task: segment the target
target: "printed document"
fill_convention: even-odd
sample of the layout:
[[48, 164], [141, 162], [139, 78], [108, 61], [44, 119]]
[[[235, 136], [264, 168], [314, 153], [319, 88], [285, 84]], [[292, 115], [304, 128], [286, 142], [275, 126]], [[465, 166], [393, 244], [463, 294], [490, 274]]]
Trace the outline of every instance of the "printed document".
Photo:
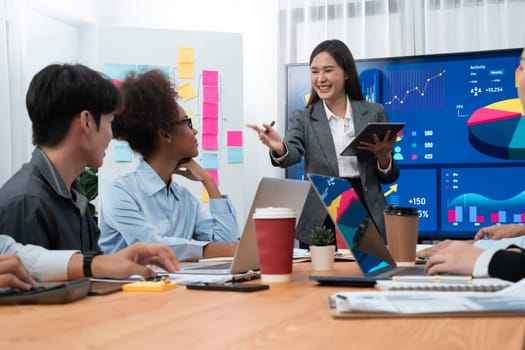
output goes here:
[[444, 315], [449, 316], [471, 314], [525, 315], [525, 279], [515, 284], [497, 292], [432, 292], [410, 291], [388, 291], [380, 292], [376, 291], [354, 292], [341, 291], [332, 295], [329, 300], [336, 317], [366, 317], [403, 316], [410, 315], [415, 316], [430, 315], [435, 316]]

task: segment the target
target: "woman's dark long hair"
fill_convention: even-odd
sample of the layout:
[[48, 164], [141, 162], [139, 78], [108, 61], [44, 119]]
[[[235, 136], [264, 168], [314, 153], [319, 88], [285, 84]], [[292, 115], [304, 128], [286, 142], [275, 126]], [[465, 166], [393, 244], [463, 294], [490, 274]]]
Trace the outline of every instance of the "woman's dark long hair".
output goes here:
[[[362, 93], [358, 74], [354, 59], [350, 50], [342, 41], [336, 39], [324, 41], [318, 44], [311, 54], [309, 64], [311, 65], [314, 58], [321, 52], [326, 52], [331, 55], [336, 62], [343, 70], [348, 78], [345, 80], [345, 91], [351, 100], [364, 100], [364, 97]], [[306, 107], [308, 107], [319, 100], [319, 96], [312, 87], [310, 96]]]

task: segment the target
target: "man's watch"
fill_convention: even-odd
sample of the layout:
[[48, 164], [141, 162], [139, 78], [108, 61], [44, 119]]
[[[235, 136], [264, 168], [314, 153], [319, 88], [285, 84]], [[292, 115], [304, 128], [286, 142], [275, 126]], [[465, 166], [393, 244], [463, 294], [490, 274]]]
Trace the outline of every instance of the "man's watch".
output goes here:
[[92, 277], [92, 272], [91, 268], [92, 262], [95, 256], [100, 255], [103, 253], [100, 251], [85, 251], [87, 252], [83, 252], [83, 271], [84, 277]]

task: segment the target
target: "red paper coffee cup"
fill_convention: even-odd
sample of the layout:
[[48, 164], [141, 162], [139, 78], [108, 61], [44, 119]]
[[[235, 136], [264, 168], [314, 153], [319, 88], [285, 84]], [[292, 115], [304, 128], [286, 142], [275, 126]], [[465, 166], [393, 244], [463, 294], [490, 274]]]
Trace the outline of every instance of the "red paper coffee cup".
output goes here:
[[296, 212], [290, 208], [282, 208], [268, 207], [266, 208], [256, 208], [253, 218], [254, 219], [259, 259], [259, 266], [261, 274], [261, 279], [265, 282], [284, 282], [289, 281], [292, 270], [293, 251], [295, 234]]

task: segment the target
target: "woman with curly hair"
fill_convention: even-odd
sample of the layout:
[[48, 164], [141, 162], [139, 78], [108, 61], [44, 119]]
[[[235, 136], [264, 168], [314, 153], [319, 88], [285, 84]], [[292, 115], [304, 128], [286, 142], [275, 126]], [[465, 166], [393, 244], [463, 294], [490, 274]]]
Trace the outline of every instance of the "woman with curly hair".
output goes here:
[[[193, 158], [198, 155], [197, 131], [192, 126], [191, 120], [176, 102], [177, 94], [167, 77], [157, 69], [142, 73], [129, 75], [119, 87], [125, 102], [123, 111], [115, 116], [112, 125], [114, 137], [128, 142], [131, 148], [142, 156], [139, 165], [133, 172], [119, 176], [110, 183], [103, 193], [100, 220], [101, 233], [99, 244], [105, 253], [114, 253], [137, 241], [163, 243], [168, 244], [181, 260], [193, 260], [205, 257], [232, 256], [236, 250], [239, 231], [235, 211], [228, 197], [221, 194], [211, 175], [200, 166]], [[173, 174], [177, 174], [194, 181], [201, 181], [210, 196], [209, 211], [184, 187], [177, 183]]]

